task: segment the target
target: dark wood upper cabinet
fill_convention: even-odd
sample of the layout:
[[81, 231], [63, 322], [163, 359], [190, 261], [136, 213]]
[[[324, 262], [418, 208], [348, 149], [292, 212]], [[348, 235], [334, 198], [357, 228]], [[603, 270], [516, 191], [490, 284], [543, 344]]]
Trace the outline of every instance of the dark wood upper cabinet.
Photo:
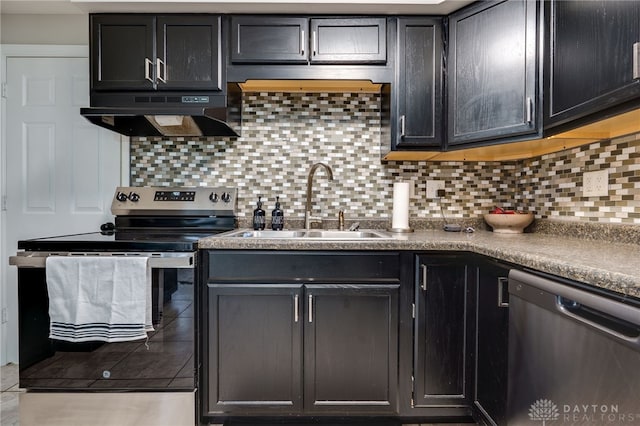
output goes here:
[[165, 90], [186, 89], [222, 90], [222, 74], [221, 37], [220, 16], [159, 16], [157, 20], [156, 63], [156, 74], [158, 89]]
[[442, 21], [438, 18], [398, 18], [396, 55], [397, 59], [394, 94], [394, 108], [392, 116], [392, 149], [440, 149], [443, 141], [442, 111], [443, 107], [442, 90]]
[[[327, 18], [252, 16], [232, 16], [231, 21], [231, 63], [237, 64], [386, 64], [386, 18], [343, 18], [339, 19]], [[284, 74], [281, 78], [288, 77]]]
[[166, 16], [123, 14], [97, 14], [90, 17], [91, 49], [91, 89], [100, 91], [163, 90], [197, 89], [215, 91], [222, 90], [222, 69], [220, 17], [211, 15], [174, 15]]
[[499, 2], [480, 2], [450, 16], [450, 39], [447, 65], [448, 69], [448, 144], [453, 146], [475, 142], [532, 134], [539, 132], [538, 95], [537, 85], [538, 77], [537, 48], [538, 44], [537, 15], [537, 3], [532, 0], [507, 0]]
[[545, 126], [549, 127], [565, 123], [606, 109], [640, 97], [640, 64], [635, 64], [637, 74], [634, 78], [634, 47], [640, 51], [640, 1], [625, 1], [597, 0], [591, 1], [553, 0], [545, 3], [548, 17], [547, 39], [548, 63], [546, 78]]
[[310, 63], [370, 64], [385, 64], [387, 59], [386, 38], [386, 18], [359, 18], [329, 19], [320, 18], [311, 20], [311, 52]]
[[232, 16], [231, 21], [231, 63], [307, 63], [309, 43], [308, 19], [297, 17], [267, 17], [245, 16]]
[[91, 68], [91, 88], [95, 90], [147, 90], [155, 88], [155, 17], [146, 15], [91, 15], [90, 20]]
[[418, 255], [416, 265], [415, 327], [414, 342], [415, 351], [414, 368], [414, 407], [457, 405], [469, 404], [472, 378], [469, 349], [471, 349], [470, 338], [472, 327], [472, 309], [467, 302], [467, 296], [469, 289], [467, 277], [468, 267], [459, 257], [443, 255]]

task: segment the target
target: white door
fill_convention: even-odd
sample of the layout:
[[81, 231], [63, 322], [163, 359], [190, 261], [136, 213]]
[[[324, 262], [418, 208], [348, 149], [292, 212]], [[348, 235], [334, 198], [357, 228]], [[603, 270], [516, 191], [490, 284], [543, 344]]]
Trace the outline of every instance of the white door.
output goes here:
[[[121, 149], [120, 136], [91, 124], [80, 115], [79, 108], [89, 104], [89, 66], [87, 58], [67, 57], [8, 57], [6, 61], [6, 201], [5, 254], [12, 255], [17, 251], [17, 241], [22, 239], [97, 231], [101, 223], [111, 220], [110, 203], [116, 186], [120, 184], [120, 169]], [[5, 362], [17, 362], [17, 268], [7, 267], [4, 294], [8, 321], [3, 324]]]

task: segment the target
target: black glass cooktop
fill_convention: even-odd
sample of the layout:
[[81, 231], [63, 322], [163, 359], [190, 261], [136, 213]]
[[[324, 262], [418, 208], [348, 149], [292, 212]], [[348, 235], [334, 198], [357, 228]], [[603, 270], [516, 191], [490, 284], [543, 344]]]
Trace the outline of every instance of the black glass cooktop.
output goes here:
[[88, 251], [138, 251], [151, 252], [160, 251], [187, 252], [196, 250], [198, 240], [217, 233], [213, 231], [191, 232], [186, 233], [170, 232], [151, 232], [125, 231], [108, 233], [95, 232], [40, 238], [18, 241], [18, 249], [30, 251]]

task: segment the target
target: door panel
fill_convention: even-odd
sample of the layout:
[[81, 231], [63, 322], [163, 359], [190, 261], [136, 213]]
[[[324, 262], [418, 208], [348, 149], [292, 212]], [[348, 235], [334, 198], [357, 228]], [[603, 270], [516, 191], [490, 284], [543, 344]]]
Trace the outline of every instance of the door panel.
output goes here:
[[378, 63], [382, 64], [386, 62], [386, 20], [382, 18], [353, 18], [349, 19], [311, 19], [311, 39], [311, 63]]
[[[121, 148], [119, 135], [92, 125], [79, 115], [79, 108], [89, 104], [89, 63], [87, 58], [51, 57], [7, 57], [6, 139], [6, 157], [5, 162], [7, 183], [6, 194], [7, 198], [5, 252], [12, 256], [17, 250], [17, 240], [56, 235], [98, 231], [100, 224], [113, 218], [109, 210], [114, 189], [120, 184], [121, 169], [120, 164]], [[7, 361], [17, 361], [17, 269], [11, 266], [7, 271], [6, 283], [8, 320], [7, 327]]]
[[328, 288], [308, 285], [305, 299], [307, 306], [305, 317], [305, 410], [310, 411], [333, 411], [395, 412], [395, 397], [397, 385], [397, 329], [392, 326], [397, 323], [397, 285], [384, 288], [363, 285]]
[[22, 191], [24, 195], [22, 209], [24, 213], [55, 213], [56, 209], [55, 202], [55, 180], [56, 176], [55, 169], [55, 155], [56, 147], [54, 123], [24, 123], [22, 127], [21, 153], [22, 161], [21, 175], [19, 181], [22, 185]]
[[442, 45], [440, 20], [431, 18], [417, 18], [407, 19], [398, 19], [398, 49], [397, 90], [398, 116], [396, 122], [396, 131], [394, 137], [396, 148], [418, 148], [429, 147], [440, 148], [442, 144], [442, 102], [441, 71], [441, 55]]
[[307, 18], [282, 17], [268, 17], [234, 16], [231, 21], [232, 29], [232, 38], [231, 59], [232, 63], [306, 63], [308, 56], [309, 35]]
[[603, 110], [611, 106], [640, 97], [640, 79], [633, 79], [633, 45], [640, 41], [640, 3], [636, 1], [561, 1], [545, 2], [549, 9], [548, 48], [548, 67], [545, 96], [548, 120], [545, 120], [545, 126], [560, 124]]
[[[91, 70], [93, 90], [141, 90], [154, 88], [155, 75], [154, 38], [155, 28], [154, 17], [142, 15], [94, 15], [90, 16], [92, 67], [97, 68]], [[151, 62], [146, 64], [145, 59]]]
[[[157, 67], [157, 88], [163, 90], [192, 89], [221, 90], [221, 45], [220, 16], [189, 17], [181, 16], [174, 17], [162, 16], [157, 19], [157, 57], [165, 64]], [[159, 78], [165, 79], [163, 83]]]
[[525, 1], [507, 0], [499, 2], [481, 2], [452, 16], [450, 29], [451, 45], [448, 63], [451, 77], [449, 87], [449, 146], [471, 142], [535, 132], [537, 119], [535, 114], [537, 73], [536, 66], [536, 1]]
[[258, 285], [252, 286], [232, 285], [209, 285], [209, 347], [216, 349], [209, 352], [209, 412], [241, 411], [254, 412], [295, 412], [301, 410], [302, 400], [302, 346], [301, 286]]
[[467, 400], [471, 379], [467, 366], [467, 352], [471, 349], [467, 343], [469, 321], [468, 308], [466, 303], [467, 287], [467, 266], [455, 258], [443, 258], [420, 256], [418, 262], [416, 293], [416, 313], [415, 338], [416, 356], [414, 369], [415, 381], [415, 405], [419, 406], [464, 404]]

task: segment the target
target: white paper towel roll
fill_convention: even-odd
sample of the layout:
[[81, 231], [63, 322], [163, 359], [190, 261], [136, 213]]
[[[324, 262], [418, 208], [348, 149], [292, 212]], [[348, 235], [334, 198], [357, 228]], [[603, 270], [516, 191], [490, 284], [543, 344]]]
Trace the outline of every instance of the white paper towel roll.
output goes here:
[[403, 229], [408, 229], [409, 227], [408, 217], [410, 193], [410, 182], [394, 182], [393, 193], [393, 202], [392, 225], [392, 229], [398, 230]]

